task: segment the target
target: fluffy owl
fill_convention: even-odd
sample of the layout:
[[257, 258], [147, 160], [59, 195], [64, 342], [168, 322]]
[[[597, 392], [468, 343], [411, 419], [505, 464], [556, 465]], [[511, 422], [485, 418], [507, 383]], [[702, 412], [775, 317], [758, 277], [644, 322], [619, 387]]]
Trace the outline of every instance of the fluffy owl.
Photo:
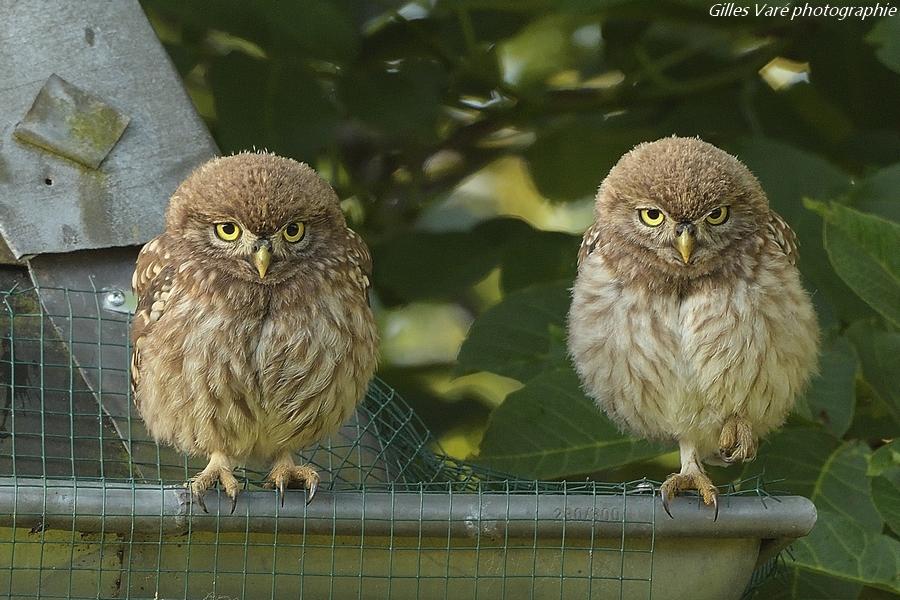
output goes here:
[[196, 169], [172, 195], [166, 212], [164, 232], [142, 248], [132, 282], [139, 301], [132, 328], [132, 391], [137, 408], [153, 438], [188, 454], [209, 457], [208, 466], [188, 483], [204, 510], [203, 493], [219, 481], [235, 507], [239, 486], [232, 469], [252, 457], [273, 462], [268, 482], [278, 490], [283, 504], [285, 487], [305, 486], [311, 501], [320, 477], [309, 465], [295, 466], [292, 453], [335, 432], [354, 410], [376, 368], [377, 332], [367, 299], [372, 262], [363, 240], [346, 226], [335, 191], [307, 165], [266, 153], [245, 153], [213, 160]]
[[596, 199], [594, 224], [585, 233], [578, 257], [578, 272], [568, 319], [568, 349], [586, 391], [618, 426], [647, 439], [678, 441], [682, 470], [669, 476], [660, 489], [663, 506], [670, 516], [669, 500], [684, 490], [695, 489], [718, 516], [717, 492], [702, 465], [754, 460], [759, 437], [781, 425], [817, 364], [818, 330], [814, 310], [795, 266], [798, 245], [791, 229], [768, 205], [767, 197], [756, 179], [738, 159], [699, 139], [673, 137], [639, 145], [620, 159], [602, 184]]

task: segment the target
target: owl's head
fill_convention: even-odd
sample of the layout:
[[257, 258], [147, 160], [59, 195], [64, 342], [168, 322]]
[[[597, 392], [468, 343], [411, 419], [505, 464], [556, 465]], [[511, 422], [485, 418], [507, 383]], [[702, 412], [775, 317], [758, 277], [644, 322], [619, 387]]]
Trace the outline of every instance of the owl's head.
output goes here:
[[765, 228], [769, 213], [767, 199], [757, 180], [739, 160], [725, 152], [697, 138], [670, 137], [639, 145], [622, 157], [612, 169], [600, 188], [596, 203], [597, 220], [607, 244], [630, 265], [632, 271], [644, 270], [644, 277], [663, 277], [669, 279], [688, 279], [729, 268], [758, 240], [753, 234]]
[[339, 259], [346, 240], [346, 223], [333, 189], [307, 165], [269, 153], [251, 153], [247, 152], [210, 161], [197, 169], [183, 182], [172, 196], [166, 214], [166, 229], [192, 258], [198, 259], [206, 268], [227, 273], [239, 279], [264, 285], [276, 285], [290, 278], [326, 268]]

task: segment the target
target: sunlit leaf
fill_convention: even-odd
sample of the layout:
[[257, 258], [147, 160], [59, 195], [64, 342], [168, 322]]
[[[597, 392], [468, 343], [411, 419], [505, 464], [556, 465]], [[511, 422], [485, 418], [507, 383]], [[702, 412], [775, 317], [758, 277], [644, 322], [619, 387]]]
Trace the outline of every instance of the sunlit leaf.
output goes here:
[[900, 542], [883, 534], [872, 532], [851, 519], [836, 514], [826, 509], [819, 509], [816, 525], [808, 537], [798, 539], [792, 546], [792, 553], [796, 564], [805, 569], [900, 593]]
[[527, 477], [546, 478], [558, 478], [577, 475], [612, 467], [659, 454], [660, 448], [622, 435], [593, 402], [583, 394], [576, 374], [569, 367], [542, 373], [529, 381], [523, 389], [513, 393], [492, 414], [481, 444], [478, 462], [497, 469]]
[[526, 381], [548, 367], [566, 363], [565, 344], [565, 321], [570, 299], [568, 288], [572, 283], [553, 283], [545, 285], [534, 286], [512, 293], [476, 319], [458, 355], [459, 373], [465, 373], [486, 370], [522, 381]]

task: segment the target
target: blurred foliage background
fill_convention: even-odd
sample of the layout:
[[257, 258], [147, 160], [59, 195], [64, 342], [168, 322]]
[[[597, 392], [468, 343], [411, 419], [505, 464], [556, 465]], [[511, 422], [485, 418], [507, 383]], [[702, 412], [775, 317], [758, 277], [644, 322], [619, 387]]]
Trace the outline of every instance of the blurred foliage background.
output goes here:
[[365, 236], [375, 255], [374, 300], [383, 338], [380, 374], [415, 406], [449, 453], [529, 478], [663, 479], [678, 463], [673, 450], [622, 437], [582, 394], [565, 353], [565, 320], [580, 234], [591, 223], [594, 191], [619, 156], [638, 142], [670, 135], [697, 135], [736, 154], [759, 177], [774, 207], [789, 221], [801, 240], [801, 270], [815, 301], [824, 334], [820, 374], [784, 429], [768, 438], [752, 465], [713, 470], [714, 481], [735, 483], [763, 472], [769, 492], [799, 493], [816, 501], [820, 522], [810, 537], [796, 543], [781, 575], [757, 593], [764, 598], [887, 598], [900, 590], [900, 444], [895, 440], [900, 424], [900, 19], [710, 17], [708, 1], [484, 0], [401, 2], [369, 0], [220, 0], [212, 3], [144, 0], [143, 5], [224, 153], [260, 147], [310, 163], [336, 187], [352, 226]]

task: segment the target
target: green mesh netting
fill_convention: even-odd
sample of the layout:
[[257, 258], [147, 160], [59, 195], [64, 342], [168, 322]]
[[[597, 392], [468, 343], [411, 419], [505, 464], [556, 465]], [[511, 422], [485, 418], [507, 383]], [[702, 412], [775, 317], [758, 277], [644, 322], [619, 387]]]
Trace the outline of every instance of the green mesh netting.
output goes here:
[[[260, 488], [267, 465], [248, 465], [237, 472], [245, 487], [233, 516], [228, 501], [214, 490], [207, 493], [208, 514], [202, 512], [182, 487], [185, 481], [204, 466], [150, 440], [132, 407], [128, 378], [128, 313], [108, 310], [106, 292], [42, 288], [8, 292], [0, 296], [0, 562], [0, 597], [27, 598], [643, 598], [680, 583], [680, 561], [710, 554], [710, 539], [658, 539], [654, 485], [646, 481], [618, 484], [519, 481], [434, 453], [435, 441], [410, 408], [383, 382], [374, 380], [355, 417], [334, 438], [302, 454], [320, 468], [323, 480], [316, 499], [307, 507], [300, 492], [291, 492], [283, 508], [272, 491]], [[715, 552], [749, 574], [757, 557], [758, 539], [720, 540]], [[739, 575], [722, 573], [724, 589], [743, 588]]]

